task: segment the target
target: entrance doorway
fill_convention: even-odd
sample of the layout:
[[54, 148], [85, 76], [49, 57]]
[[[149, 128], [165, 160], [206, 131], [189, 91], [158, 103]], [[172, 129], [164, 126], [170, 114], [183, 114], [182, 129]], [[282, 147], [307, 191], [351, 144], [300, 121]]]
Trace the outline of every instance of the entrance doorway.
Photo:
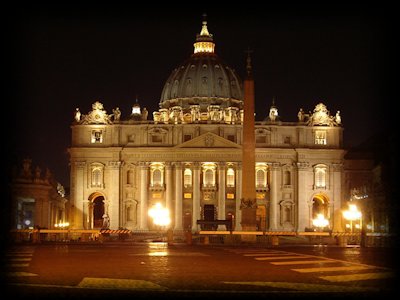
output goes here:
[[103, 224], [103, 216], [105, 211], [104, 208], [104, 197], [102, 196], [97, 196], [97, 197], [93, 199], [93, 228], [102, 228]]
[[312, 219], [316, 219], [319, 214], [323, 215], [325, 219], [329, 219], [329, 200], [326, 196], [321, 194], [318, 194], [313, 196], [312, 207]]

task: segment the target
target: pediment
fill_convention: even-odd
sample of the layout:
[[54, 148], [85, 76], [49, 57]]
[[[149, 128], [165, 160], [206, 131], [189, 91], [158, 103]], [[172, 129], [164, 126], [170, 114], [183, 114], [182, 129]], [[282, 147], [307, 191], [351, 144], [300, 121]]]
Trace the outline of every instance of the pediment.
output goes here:
[[241, 149], [241, 146], [235, 143], [217, 135], [213, 133], [209, 132], [208, 132], [190, 140], [176, 146], [176, 148], [234, 148]]

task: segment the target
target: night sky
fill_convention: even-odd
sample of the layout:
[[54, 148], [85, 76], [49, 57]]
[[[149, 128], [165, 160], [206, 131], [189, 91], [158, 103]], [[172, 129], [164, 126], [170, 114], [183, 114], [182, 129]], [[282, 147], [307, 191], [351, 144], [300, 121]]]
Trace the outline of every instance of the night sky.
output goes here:
[[8, 163], [20, 164], [23, 158], [30, 157], [35, 165], [49, 168], [63, 185], [69, 186], [69, 158], [67, 150], [71, 141], [71, 125], [75, 108], [79, 107], [84, 115], [91, 110], [91, 103], [101, 101], [109, 114], [117, 105], [122, 111], [122, 120], [128, 118], [137, 95], [141, 107], [146, 107], [150, 113], [157, 109], [163, 86], [172, 70], [191, 55], [196, 34], [200, 32], [203, 12], [207, 13], [208, 29], [214, 36], [217, 54], [243, 78], [245, 73], [245, 51], [249, 46], [253, 51], [253, 62], [256, 98], [256, 120], [265, 119], [274, 96], [282, 121], [295, 121], [299, 107], [311, 112], [320, 101], [326, 104], [332, 115], [341, 110], [346, 148], [356, 145], [383, 128], [383, 113], [385, 97], [385, 72], [387, 64], [388, 26], [384, 12], [378, 8], [373, 10], [354, 7], [331, 9], [311, 9], [307, 7], [247, 9], [226, 11], [201, 7], [185, 11], [161, 10], [153, 11], [131, 7], [111, 9], [105, 6], [79, 9], [32, 9], [12, 10], [7, 19], [5, 37], [7, 43], [5, 61], [9, 66], [6, 84], [7, 104], [3, 111], [9, 125], [7, 149], [10, 153]]

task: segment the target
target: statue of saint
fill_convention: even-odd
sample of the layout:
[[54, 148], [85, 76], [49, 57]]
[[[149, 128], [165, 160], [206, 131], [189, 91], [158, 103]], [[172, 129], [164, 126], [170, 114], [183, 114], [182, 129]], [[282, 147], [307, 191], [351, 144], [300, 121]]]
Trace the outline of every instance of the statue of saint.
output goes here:
[[116, 107], [114, 110], [113, 108], [114, 122], [119, 122], [121, 114], [121, 112], [119, 108], [120, 107]]
[[303, 122], [304, 120], [304, 112], [302, 108], [300, 108], [300, 109], [297, 116], [298, 116], [298, 120], [299, 122]]
[[335, 117], [335, 121], [337, 124], [341, 124], [341, 120], [340, 111], [337, 111]]
[[103, 224], [102, 228], [105, 229], [109, 229], [110, 225], [110, 219], [108, 215], [109, 214], [104, 213], [106, 214], [103, 214], [102, 219], [103, 217]]
[[142, 120], [147, 120], [148, 116], [148, 112], [145, 106], [142, 111]]
[[75, 118], [76, 122], [80, 122], [81, 118], [81, 113], [79, 109], [80, 108], [76, 108], [75, 114]]

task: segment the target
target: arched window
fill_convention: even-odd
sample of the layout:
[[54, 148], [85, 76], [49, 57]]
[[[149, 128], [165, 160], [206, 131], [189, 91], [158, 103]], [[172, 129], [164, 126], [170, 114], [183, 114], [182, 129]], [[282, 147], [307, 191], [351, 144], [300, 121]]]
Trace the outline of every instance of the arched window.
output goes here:
[[326, 166], [321, 165], [314, 167], [314, 177], [315, 187], [318, 188], [326, 188], [326, 184], [327, 180], [326, 181], [327, 170]]
[[162, 187], [164, 183], [164, 164], [162, 163], [157, 163], [152, 163], [150, 166], [150, 186], [156, 188]]
[[162, 184], [162, 180], [161, 171], [160, 169], [157, 169], [153, 170], [153, 185], [157, 186]]
[[99, 166], [94, 166], [92, 167], [91, 176], [91, 186], [94, 187], [98, 187], [98, 188], [103, 186], [103, 168]]
[[291, 174], [289, 170], [285, 170], [287, 171], [284, 171], [284, 185], [291, 185]]
[[191, 187], [192, 185], [192, 172], [190, 168], [185, 168], [184, 173], [184, 186], [187, 187]]
[[266, 187], [266, 171], [262, 169], [258, 169], [256, 173], [256, 187]]
[[230, 187], [234, 187], [235, 185], [235, 172], [233, 168], [228, 168], [227, 171], [227, 186]]
[[207, 162], [202, 164], [203, 182], [203, 187], [209, 188], [212, 187], [212, 188], [215, 187], [216, 179], [216, 164], [211, 162]]
[[214, 173], [212, 169], [207, 169], [205, 172], [205, 177], [204, 175], [205, 181], [205, 185], [208, 186], [214, 186], [214, 181], [215, 183], [214, 177]]

